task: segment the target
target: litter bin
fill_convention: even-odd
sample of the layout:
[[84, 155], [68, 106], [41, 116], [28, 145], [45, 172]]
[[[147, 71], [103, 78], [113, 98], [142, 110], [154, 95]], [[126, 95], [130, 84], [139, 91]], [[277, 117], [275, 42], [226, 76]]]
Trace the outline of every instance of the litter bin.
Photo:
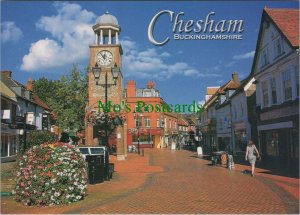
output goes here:
[[203, 153], [202, 147], [198, 146], [200, 147], [197, 147], [197, 151], [198, 157], [200, 157], [204, 154]]
[[92, 184], [100, 183], [104, 181], [105, 173], [104, 159], [104, 155], [86, 155], [86, 160], [88, 163], [88, 175], [89, 183]]
[[172, 142], [171, 146], [171, 150], [176, 150], [176, 143], [174, 142]]
[[104, 180], [105, 180], [109, 181], [110, 179], [109, 174], [110, 176], [109, 171], [109, 154], [108, 147], [105, 147], [104, 154]]

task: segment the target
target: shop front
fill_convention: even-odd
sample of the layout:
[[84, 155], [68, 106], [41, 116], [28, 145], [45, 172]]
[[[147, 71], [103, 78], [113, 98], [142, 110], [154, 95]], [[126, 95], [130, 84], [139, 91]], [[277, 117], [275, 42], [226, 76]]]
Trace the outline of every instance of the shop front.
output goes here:
[[230, 138], [231, 140], [230, 135], [232, 134], [228, 133], [224, 133], [222, 134], [217, 134], [218, 141], [217, 146], [217, 150], [220, 151], [229, 151], [230, 147]]
[[128, 130], [127, 138], [128, 142], [128, 146], [131, 145], [135, 145], [137, 148], [139, 143], [140, 145], [140, 147], [143, 148], [153, 148], [153, 147], [157, 148], [161, 141], [162, 136], [163, 132], [162, 133], [161, 129], [153, 128], [140, 128], [139, 130], [135, 129], [132, 129]]
[[[284, 163], [289, 164], [297, 164], [299, 160], [299, 133], [298, 129], [292, 127], [292, 124], [290, 123], [291, 126], [286, 126], [289, 124], [285, 122], [285, 127], [278, 128], [274, 129], [266, 129], [267, 127], [259, 127], [260, 143], [262, 150], [263, 158], [271, 160], [277, 160]], [[269, 127], [273, 127], [269, 125]]]
[[235, 146], [234, 151], [239, 152], [244, 152], [246, 151], [247, 141], [247, 132], [245, 123], [241, 122], [242, 123], [238, 123], [234, 124], [234, 134]]
[[18, 136], [17, 129], [12, 129], [6, 124], [1, 123], [1, 163], [3, 162], [7, 162], [15, 160], [18, 150]]

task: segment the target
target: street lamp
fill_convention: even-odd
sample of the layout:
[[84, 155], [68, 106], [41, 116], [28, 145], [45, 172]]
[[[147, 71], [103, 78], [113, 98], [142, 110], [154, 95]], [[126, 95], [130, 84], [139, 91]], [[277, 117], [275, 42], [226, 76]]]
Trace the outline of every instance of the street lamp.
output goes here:
[[162, 114], [161, 123], [161, 128], [163, 128], [163, 142], [161, 143], [164, 145], [159, 147], [162, 148], [164, 147], [165, 135], [165, 118], [164, 114]]
[[235, 142], [234, 138], [235, 138], [233, 125], [233, 121], [232, 119], [233, 117], [232, 114], [233, 116], [232, 111], [232, 100], [230, 99], [228, 99], [230, 107], [230, 121], [231, 137], [231, 141], [230, 152], [233, 153], [234, 147], [234, 142]]
[[138, 153], [140, 156], [140, 143], [139, 134], [139, 130], [141, 126], [140, 123], [142, 121], [139, 121], [140, 117], [142, 117], [142, 113], [141, 115], [138, 115], [140, 114], [135, 112], [136, 121], [136, 125], [138, 138]]
[[[100, 75], [101, 73], [101, 69], [98, 65], [96, 62], [95, 67], [92, 68], [92, 71], [94, 75], [96, 83], [96, 85], [103, 86], [105, 87], [105, 106], [107, 110], [108, 102], [108, 87], [116, 85], [116, 83], [120, 70], [120, 69], [115, 62], [114, 67], [111, 68], [112, 76], [113, 76], [114, 84], [108, 84], [107, 81], [108, 83], [107, 71], [105, 71], [105, 83], [103, 84], [99, 84]], [[107, 111], [103, 111], [105, 112], [105, 143], [104, 145], [108, 146], [108, 131], [107, 127], [108, 127]]]

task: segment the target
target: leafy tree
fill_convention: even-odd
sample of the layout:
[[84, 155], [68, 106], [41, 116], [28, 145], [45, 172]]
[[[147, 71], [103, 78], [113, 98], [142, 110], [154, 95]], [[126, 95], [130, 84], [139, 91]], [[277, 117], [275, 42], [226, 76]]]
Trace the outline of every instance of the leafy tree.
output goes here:
[[43, 77], [37, 80], [33, 81], [33, 91], [38, 95], [40, 99], [48, 104], [49, 102], [49, 97], [50, 99], [54, 91], [56, 91], [56, 86], [58, 81], [56, 80], [49, 80], [45, 77]]
[[57, 117], [56, 124], [62, 128], [63, 130], [76, 131], [84, 127], [85, 112], [85, 108], [88, 100], [88, 67], [85, 72], [82, 72], [74, 65], [69, 75], [62, 75], [59, 80], [54, 81], [50, 81], [44, 78], [34, 81], [33, 88], [34, 92], [42, 99], [44, 98], [47, 104], [53, 111]]

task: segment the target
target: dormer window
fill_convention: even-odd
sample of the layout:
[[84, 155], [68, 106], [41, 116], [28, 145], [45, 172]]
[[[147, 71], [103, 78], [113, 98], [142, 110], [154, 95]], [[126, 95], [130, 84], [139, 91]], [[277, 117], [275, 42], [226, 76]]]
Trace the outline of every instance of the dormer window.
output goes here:
[[225, 102], [226, 98], [226, 96], [224, 95], [220, 95], [219, 98], [219, 104], [221, 104]]
[[227, 90], [226, 93], [226, 98], [229, 99], [233, 93], [235, 91], [233, 90]]
[[24, 97], [25, 97], [25, 88], [21, 87], [21, 96]]
[[30, 92], [29, 97], [30, 100], [33, 100], [33, 93]]

